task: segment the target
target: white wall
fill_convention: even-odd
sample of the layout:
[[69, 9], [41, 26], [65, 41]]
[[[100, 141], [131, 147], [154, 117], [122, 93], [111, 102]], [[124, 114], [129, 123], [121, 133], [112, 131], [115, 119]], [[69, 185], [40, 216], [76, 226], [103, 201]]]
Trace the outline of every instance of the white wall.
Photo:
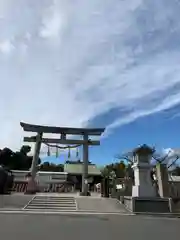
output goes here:
[[[67, 173], [65, 172], [48, 172], [38, 171], [36, 177], [37, 182], [41, 184], [42, 183], [61, 183], [67, 180]], [[27, 181], [26, 175], [31, 171], [26, 171], [12, 170], [12, 172], [14, 176], [14, 180], [17, 181]]]

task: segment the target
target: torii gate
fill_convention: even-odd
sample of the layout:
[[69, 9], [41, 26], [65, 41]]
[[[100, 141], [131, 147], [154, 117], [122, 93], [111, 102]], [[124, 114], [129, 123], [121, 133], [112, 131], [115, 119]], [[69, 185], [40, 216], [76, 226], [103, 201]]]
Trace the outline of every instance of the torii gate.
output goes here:
[[[89, 139], [89, 136], [101, 136], [101, 135], [105, 130], [105, 128], [77, 128], [57, 127], [49, 126], [35, 125], [22, 122], [20, 122], [20, 124], [24, 131], [29, 132], [36, 132], [37, 134], [36, 136], [28, 137], [24, 137], [24, 141], [27, 142], [35, 142], [35, 147], [31, 168], [31, 174], [33, 186], [29, 192], [34, 193], [38, 190], [36, 189], [35, 184], [35, 179], [37, 170], [37, 166], [40, 152], [41, 144], [42, 143], [46, 143], [53, 144], [51, 143], [60, 144], [64, 144], [68, 145], [73, 144], [83, 145], [83, 162], [82, 183], [82, 195], [83, 195], [87, 196], [88, 190], [88, 164], [89, 156], [88, 149], [89, 145], [100, 145], [100, 141], [94, 141]], [[60, 134], [60, 137], [56, 139], [52, 138], [43, 138], [43, 133], [47, 133]], [[67, 139], [67, 135], [79, 135], [83, 137], [83, 139], [82, 140], [72, 139]]]

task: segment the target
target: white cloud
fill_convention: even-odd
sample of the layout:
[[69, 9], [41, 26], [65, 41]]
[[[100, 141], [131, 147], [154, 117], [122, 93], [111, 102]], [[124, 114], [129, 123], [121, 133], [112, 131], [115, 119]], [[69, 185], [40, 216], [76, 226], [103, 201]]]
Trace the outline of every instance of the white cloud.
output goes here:
[[[20, 145], [23, 133], [19, 125], [20, 120], [32, 123], [79, 127], [86, 126], [87, 122], [100, 115], [106, 113], [113, 108], [127, 110], [124, 115], [119, 110], [119, 116], [107, 127], [107, 133], [120, 125], [133, 121], [138, 118], [170, 108], [180, 103], [179, 87], [180, 83], [180, 70], [179, 66], [180, 58], [179, 42], [180, 38], [179, 3], [174, 0], [161, 0], [157, 1], [145, 0], [128, 0], [124, 1], [114, 0], [95, 0], [87, 1], [83, 0], [35, 1], [29, 0], [9, 1], [6, 8], [2, 8], [0, 14], [3, 18], [0, 22], [1, 29], [0, 36], [0, 42], [6, 40], [10, 45], [12, 38], [15, 51], [4, 59], [0, 54], [1, 89], [3, 88], [0, 97], [0, 121], [1, 129], [0, 146], [8, 146], [16, 148]], [[6, 51], [11, 48], [6, 45]]]
[[[54, 1], [53, 5], [52, 6], [47, 8], [45, 11], [43, 15], [42, 22], [43, 25], [40, 31], [40, 36], [44, 38], [59, 38], [60, 31], [64, 22], [65, 18], [64, 20], [63, 12], [61, 10], [61, 5], [59, 6], [58, 2], [59, 1]], [[58, 9], [58, 5], [59, 7]]]
[[127, 116], [122, 118], [123, 119], [118, 119], [108, 126], [107, 125], [106, 131], [104, 134], [105, 137], [107, 137], [108, 133], [110, 133], [113, 129], [118, 127], [118, 126], [126, 124], [136, 120], [137, 119], [141, 117], [144, 117], [152, 114], [155, 113], [163, 111], [164, 109], [168, 109], [179, 104], [180, 95], [178, 92], [177, 94], [170, 96], [166, 96], [166, 98], [161, 101], [157, 106], [157, 104], [156, 102], [152, 103], [153, 105], [153, 109], [152, 106], [150, 104], [146, 106], [146, 109], [141, 110], [137, 111], [137, 110], [132, 112], [128, 115]]
[[8, 40], [6, 40], [1, 42], [0, 43], [0, 52], [6, 54], [7, 54], [11, 53], [14, 48], [13, 44]]
[[165, 148], [167, 149], [163, 149], [163, 151], [162, 151], [164, 155], [168, 155], [169, 156], [173, 154], [174, 154], [174, 150], [171, 148]]

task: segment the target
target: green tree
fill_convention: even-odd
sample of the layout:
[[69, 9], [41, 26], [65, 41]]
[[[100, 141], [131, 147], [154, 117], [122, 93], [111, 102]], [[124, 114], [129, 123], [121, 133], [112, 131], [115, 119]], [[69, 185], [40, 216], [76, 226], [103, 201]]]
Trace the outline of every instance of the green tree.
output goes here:
[[63, 172], [64, 170], [64, 166], [61, 164], [56, 165], [56, 164], [48, 162], [46, 162], [42, 163], [39, 167], [39, 170], [42, 171], [58, 172]]
[[112, 173], [115, 174], [116, 177], [119, 178], [124, 178], [125, 174], [126, 165], [125, 165], [123, 161], [118, 162], [114, 163], [113, 163], [105, 166], [102, 170], [102, 175], [105, 177], [111, 177]]
[[[0, 151], [0, 164], [12, 170], [29, 170], [31, 166], [33, 157], [31, 156], [26, 155], [31, 151], [31, 147], [27, 145], [23, 145], [20, 150], [21, 151], [14, 152], [10, 149], [9, 148], [5, 148], [1, 150]], [[41, 160], [39, 157], [39, 161], [38, 164], [42, 163], [41, 162]]]

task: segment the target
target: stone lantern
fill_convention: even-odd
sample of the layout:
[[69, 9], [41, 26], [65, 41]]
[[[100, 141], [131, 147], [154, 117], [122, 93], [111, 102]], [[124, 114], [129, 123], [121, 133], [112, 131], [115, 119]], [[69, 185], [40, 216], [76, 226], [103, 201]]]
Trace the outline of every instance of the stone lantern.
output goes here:
[[133, 165], [132, 167], [134, 171], [134, 185], [132, 191], [132, 197], [156, 197], [156, 192], [152, 184], [151, 178], [150, 175], [151, 168], [150, 161], [155, 150], [144, 144], [144, 145], [141, 146], [133, 150]]

